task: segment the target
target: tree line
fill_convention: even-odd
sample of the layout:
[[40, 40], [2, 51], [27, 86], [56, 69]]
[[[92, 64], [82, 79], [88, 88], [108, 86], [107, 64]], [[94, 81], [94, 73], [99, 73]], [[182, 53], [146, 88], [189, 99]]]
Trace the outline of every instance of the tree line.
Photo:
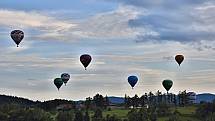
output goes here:
[[[169, 94], [162, 93], [158, 91], [154, 94], [151, 92], [145, 94], [141, 96], [136, 95], [132, 97], [125, 95], [125, 102], [119, 106], [124, 108], [124, 110], [129, 110], [125, 118], [120, 118], [114, 114], [104, 114], [104, 111], [109, 111], [113, 110], [108, 108], [111, 104], [107, 96], [102, 96], [104, 95], [97, 94], [91, 98], [91, 97], [86, 98], [86, 100], [77, 102], [73, 101], [63, 100], [58, 99], [54, 100], [41, 102], [37, 101], [32, 101], [22, 98], [12, 97], [11, 99], [7, 96], [3, 96], [3, 97], [0, 101], [5, 102], [0, 104], [0, 121], [157, 121], [159, 117], [163, 117], [164, 116], [169, 118], [165, 121], [185, 121], [180, 118], [181, 114], [176, 110], [178, 106], [185, 106], [190, 105], [189, 100], [189, 94], [185, 91], [179, 92], [179, 94], [177, 95], [169, 93]], [[204, 103], [198, 104], [194, 116], [201, 120], [208, 121], [215, 121], [215, 101], [212, 103]], [[71, 110], [63, 110], [57, 111], [55, 107], [62, 104], [68, 104], [73, 106]], [[78, 105], [84, 105], [84, 108], [79, 108]], [[8, 101], [8, 105], [6, 102], [4, 101]], [[12, 100], [14, 98], [16, 100]], [[26, 103], [26, 105], [22, 104]]]
[[165, 103], [166, 104], [168, 104], [176, 106], [183, 106], [191, 104], [189, 103], [194, 99], [191, 99], [189, 94], [185, 90], [181, 92], [181, 90], [178, 94], [178, 95], [170, 93], [163, 93], [158, 90], [154, 95], [152, 92], [146, 93], [143, 95], [139, 97], [138, 95], [133, 96], [135, 97], [130, 97], [126, 95], [125, 96], [125, 104], [126, 108], [133, 107], [133, 108], [138, 107], [147, 107], [154, 106]]
[[[42, 101], [34, 101], [23, 98], [17, 97], [12, 96], [0, 95], [0, 104], [14, 104], [21, 105], [24, 107], [37, 107], [43, 109], [47, 111], [51, 110], [55, 110], [57, 106], [64, 104], [66, 104], [71, 105], [72, 109], [80, 108], [78, 107], [81, 103], [88, 111], [88, 109], [92, 109], [97, 108], [106, 109], [111, 103], [108, 98], [109, 97], [98, 94], [96, 94], [96, 95], [91, 98], [92, 97], [87, 97], [85, 101], [77, 101], [58, 99], [41, 102]], [[162, 103], [165, 103], [177, 106], [183, 106], [188, 105], [190, 101], [188, 93], [187, 94], [186, 90], [178, 93], [178, 95], [170, 93], [169, 94], [163, 93], [158, 90], [154, 95], [152, 92], [146, 93], [143, 95], [139, 97], [138, 95], [133, 96], [135, 97], [130, 97], [126, 95], [125, 95], [124, 99], [124, 103], [120, 105], [122, 105], [126, 107], [126, 108], [133, 107], [133, 108], [138, 107], [144, 107], [154, 105], [158, 105]]]

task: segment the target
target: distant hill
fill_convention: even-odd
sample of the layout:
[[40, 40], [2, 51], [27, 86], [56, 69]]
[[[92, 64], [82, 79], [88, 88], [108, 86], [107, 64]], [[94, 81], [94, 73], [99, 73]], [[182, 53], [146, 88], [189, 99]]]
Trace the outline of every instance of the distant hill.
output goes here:
[[204, 93], [202, 94], [198, 94], [196, 98], [196, 102], [199, 103], [202, 101], [205, 102], [213, 102], [211, 101], [215, 100], [215, 95], [213, 94], [208, 93]]
[[0, 95], [0, 104], [15, 104], [19, 105], [28, 106], [36, 105], [38, 103], [31, 100], [19, 97], [14, 96]]
[[60, 99], [50, 100], [42, 102], [38, 101], [34, 101], [27, 99], [19, 97], [14, 96], [0, 95], [0, 105], [7, 104], [13, 104], [26, 107], [39, 107], [46, 110], [50, 110], [55, 109], [58, 105], [65, 104], [70, 104], [75, 105], [73, 101]]
[[115, 104], [120, 104], [124, 103], [124, 98], [120, 97], [116, 97], [112, 96], [110, 97], [108, 97], [110, 103]]
[[[37, 106], [50, 109], [52, 106], [55, 107], [58, 105], [63, 104], [69, 104], [73, 103], [74, 105], [74, 102], [73, 101], [65, 100], [58, 100], [58, 99], [46, 101], [44, 102], [37, 101], [33, 101], [28, 99], [23, 98], [14, 96], [0, 95], [0, 104], [16, 104], [26, 106]], [[213, 102], [211, 101], [215, 100], [215, 95], [213, 94], [208, 93], [204, 93], [202, 94], [198, 94], [196, 97], [196, 102], [199, 103], [202, 101], [205, 102]], [[124, 103], [124, 97], [119, 97], [112, 96], [108, 97], [108, 98], [110, 102], [110, 103], [115, 104], [120, 104]], [[50, 105], [51, 107], [49, 107]]]
[[[215, 95], [213, 94], [208, 93], [204, 93], [202, 94], [198, 94], [196, 97], [196, 103], [200, 103], [201, 101], [206, 102], [213, 102], [211, 101], [215, 100]], [[124, 103], [124, 98], [122, 97], [118, 97], [110, 96], [112, 97], [108, 97], [109, 101], [114, 104], [119, 104]]]

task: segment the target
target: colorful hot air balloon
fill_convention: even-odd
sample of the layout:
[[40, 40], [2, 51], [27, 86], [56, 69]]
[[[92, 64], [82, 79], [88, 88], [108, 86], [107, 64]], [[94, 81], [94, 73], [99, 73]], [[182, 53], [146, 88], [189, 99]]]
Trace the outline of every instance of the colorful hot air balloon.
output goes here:
[[128, 78], [128, 82], [131, 86], [132, 88], [133, 90], [133, 88], [136, 84], [138, 81], [138, 77], [136, 76], [129, 76]]
[[173, 84], [173, 81], [168, 79], [167, 79], [163, 81], [162, 84], [164, 88], [165, 88], [167, 92], [169, 91]]
[[92, 59], [90, 55], [86, 54], [84, 54], [80, 56], [80, 60], [83, 65], [85, 68], [86, 71], [86, 68], [90, 63]]
[[61, 78], [65, 85], [66, 85], [66, 84], [70, 78], [70, 75], [67, 73], [63, 73], [62, 75], [61, 73]]
[[184, 60], [184, 56], [182, 55], [176, 55], [175, 58], [176, 61], [179, 65], [180, 67], [180, 65], [183, 61]]
[[17, 46], [18, 48], [18, 46], [23, 39], [24, 37], [24, 32], [20, 30], [13, 30], [10, 35], [12, 39], [13, 39]]
[[59, 91], [60, 88], [63, 84], [63, 80], [60, 78], [55, 78], [54, 81], [55, 86], [58, 88]]

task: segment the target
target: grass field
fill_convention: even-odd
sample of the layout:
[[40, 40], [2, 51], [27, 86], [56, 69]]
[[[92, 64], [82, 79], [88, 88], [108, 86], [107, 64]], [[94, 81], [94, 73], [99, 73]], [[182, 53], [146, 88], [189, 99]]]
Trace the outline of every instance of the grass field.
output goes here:
[[128, 114], [129, 110], [123, 109], [116, 109], [114, 110], [108, 111], [104, 111], [103, 115], [105, 116], [109, 114], [110, 115], [114, 115], [114, 114], [118, 116], [118, 117], [122, 119], [126, 118], [127, 114]]
[[[196, 119], [195, 112], [197, 108], [197, 106], [187, 106], [185, 107], [181, 107], [173, 108], [169, 109], [173, 112], [176, 110], [180, 113], [179, 118], [182, 121], [202, 121], [200, 120], [197, 118]], [[123, 119], [127, 118], [127, 115], [130, 110], [131, 109], [114, 109], [110, 110], [109, 111], [107, 110], [103, 111], [103, 117], [105, 117], [109, 114], [110, 115], [115, 115], [121, 119]], [[158, 121], [166, 121], [170, 118], [168, 117], [158, 117]], [[89, 111], [90, 118], [91, 117], [93, 117], [94, 113], [95, 112], [91, 110], [92, 111]], [[56, 117], [57, 114], [55, 114], [55, 116], [53, 112], [53, 118]]]
[[[170, 109], [173, 111], [176, 110], [180, 113], [180, 120], [185, 121], [200, 121], [200, 120], [196, 118], [195, 113], [195, 111], [197, 107], [195, 106], [190, 106], [186, 107], [179, 107]], [[107, 114], [111, 115], [115, 114], [116, 115], [120, 118], [122, 119], [126, 118], [127, 114], [128, 114], [129, 110], [121, 109], [114, 109], [110, 111], [104, 111], [103, 114], [105, 117]], [[158, 117], [158, 121], [164, 121], [168, 120], [169, 117]]]

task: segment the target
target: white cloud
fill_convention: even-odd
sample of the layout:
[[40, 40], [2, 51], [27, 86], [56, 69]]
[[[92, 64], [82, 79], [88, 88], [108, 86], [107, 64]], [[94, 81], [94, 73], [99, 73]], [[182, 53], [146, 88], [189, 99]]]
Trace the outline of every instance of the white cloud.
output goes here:
[[56, 18], [44, 15], [40, 13], [36, 12], [28, 12], [13, 10], [2, 10], [1, 8], [0, 13], [1, 18], [0, 21], [0, 25], [3, 26], [8, 26], [12, 28], [24, 28], [22, 29], [34, 27], [41, 28], [45, 30], [51, 30], [55, 31], [60, 30], [67, 29], [76, 25], [66, 22], [58, 20]]
[[40, 40], [49, 40], [70, 41], [74, 41], [78, 40], [82, 38], [90, 38], [105, 39], [128, 38], [134, 38], [140, 31], [130, 28], [128, 24], [129, 20], [137, 18], [140, 14], [146, 14], [145, 10], [140, 10], [130, 6], [120, 6], [118, 9], [110, 12], [100, 13], [88, 18], [86, 18], [83, 20], [62, 20], [62, 18], [54, 17], [50, 16], [54, 14], [42, 14], [36, 11], [29, 12], [10, 10], [0, 10], [0, 14], [1, 18], [0, 21], [0, 25], [6, 28], [15, 29], [22, 29], [25, 31], [26, 35], [29, 39]]
[[0, 22], [0, 26], [5, 28], [5, 30], [9, 30], [10, 31], [13, 29], [20, 29], [25, 31], [25, 36], [28, 38], [41, 39], [45, 39], [50, 38], [49, 40], [54, 38], [58, 38], [60, 41], [60, 37], [63, 36], [63, 32], [65, 31], [69, 31], [67, 30], [76, 26], [76, 24], [75, 23], [61, 20], [58, 20], [57, 18], [41, 14], [41, 13], [34, 11], [29, 12], [14, 10], [5, 10], [1, 9], [0, 12], [0, 17], [1, 15]]
[[145, 10], [140, 12], [140, 10], [134, 7], [128, 6], [120, 6], [118, 9], [110, 12], [102, 13], [99, 14], [94, 16], [93, 17], [86, 20], [82, 23], [80, 25], [80, 32], [77, 32], [75, 33], [88, 38], [110, 39], [123, 38], [134, 38], [137, 33], [138, 35], [138, 31], [132, 28], [130, 28], [128, 24], [129, 20], [135, 19], [136, 18], [140, 15], [142, 14], [146, 14]]
[[[193, 14], [195, 20], [191, 25], [189, 20], [185, 19], [187, 14], [178, 17], [179, 14], [167, 14], [161, 10], [161, 12], [146, 10], [142, 8], [132, 6], [121, 6], [117, 9], [109, 12], [100, 13], [81, 20], [75, 20], [69, 19], [65, 20], [56, 14], [43, 14], [40, 12], [29, 12], [9, 10], [0, 10], [0, 26], [7, 29], [19, 28], [24, 29], [27, 37], [25, 42], [23, 42], [21, 48], [0, 48], [0, 66], [3, 70], [0, 71], [1, 75], [9, 80], [2, 80], [6, 82], [2, 86], [18, 90], [23, 94], [33, 98], [41, 91], [45, 91], [47, 97], [44, 96], [43, 99], [51, 97], [55, 97], [55, 88], [52, 82], [53, 78], [66, 71], [72, 74], [70, 83], [72, 84], [63, 89], [63, 96], [74, 96], [78, 98], [77, 91], [83, 90], [83, 97], [100, 91], [114, 95], [122, 93], [127, 93], [131, 94], [127, 80], [127, 76], [131, 74], [139, 75], [140, 79], [135, 91], [138, 93], [145, 91], [155, 91], [158, 89], [162, 89], [161, 84], [162, 79], [169, 78], [174, 80], [175, 92], [185, 87], [177, 85], [184, 80], [194, 81], [194, 79], [199, 80], [208, 80], [209, 84], [213, 83], [214, 76], [212, 75], [214, 70], [208, 71], [204, 69], [213, 67], [215, 54], [213, 50], [214, 41], [206, 40], [202, 40], [197, 43], [184, 44], [186, 40], [182, 42], [180, 41], [172, 41], [157, 43], [146, 42], [142, 43], [137, 43], [133, 42], [134, 38], [139, 34], [146, 36], [159, 36], [164, 33], [157, 31], [160, 26], [162, 30], [186, 30], [185, 33], [191, 30], [200, 31], [214, 31], [213, 24], [213, 17], [211, 17], [213, 6], [197, 6], [195, 10], [199, 15]], [[40, 46], [37, 48], [30, 48], [36, 40], [45, 40], [72, 41], [80, 40], [80, 44], [69, 45], [67, 49], [57, 50], [66, 46], [61, 43], [57, 49], [55, 45], [46, 43], [45, 48]], [[86, 72], [83, 67], [79, 61], [77, 54], [84, 51], [92, 48], [93, 61]], [[150, 23], [145, 26], [140, 25], [136, 27], [129, 25], [129, 22], [140, 19], [140, 22], [148, 22], [140, 17], [152, 17]], [[177, 65], [174, 59], [174, 55], [179, 53], [185, 55], [185, 60], [179, 70]], [[93, 44], [88, 45], [84, 42], [91, 40]], [[106, 44], [103, 40], [108, 40], [112, 39], [115, 41], [110, 41]], [[30, 95], [27, 90], [31, 90], [35, 95]], [[29, 77], [37, 80], [28, 80], [28, 83], [25, 82]], [[178, 39], [183, 39], [184, 34], [176, 35], [182, 37]], [[192, 70], [200, 71], [205, 70], [194, 74]], [[197, 51], [203, 48], [209, 48], [203, 51]], [[26, 85], [31, 87], [23, 87], [20, 83]], [[163, 19], [156, 19], [157, 14], [159, 18], [165, 17]], [[173, 35], [176, 33], [171, 33], [167, 32], [168, 35]], [[168, 62], [163, 58], [168, 56]], [[171, 24], [165, 24], [166, 20]], [[13, 73], [14, 77], [8, 75]], [[192, 81], [186, 85], [191, 85]], [[166, 26], [162, 28], [161, 24]], [[31, 51], [22, 51], [28, 49]], [[208, 86], [202, 86], [201, 89]], [[191, 48], [196, 47], [198, 50]], [[156, 16], [149, 16], [153, 14]], [[149, 28], [154, 25], [155, 27]], [[190, 25], [185, 27], [184, 25]], [[83, 39], [86, 41], [81, 41]], [[191, 77], [196, 76], [196, 78]]]

